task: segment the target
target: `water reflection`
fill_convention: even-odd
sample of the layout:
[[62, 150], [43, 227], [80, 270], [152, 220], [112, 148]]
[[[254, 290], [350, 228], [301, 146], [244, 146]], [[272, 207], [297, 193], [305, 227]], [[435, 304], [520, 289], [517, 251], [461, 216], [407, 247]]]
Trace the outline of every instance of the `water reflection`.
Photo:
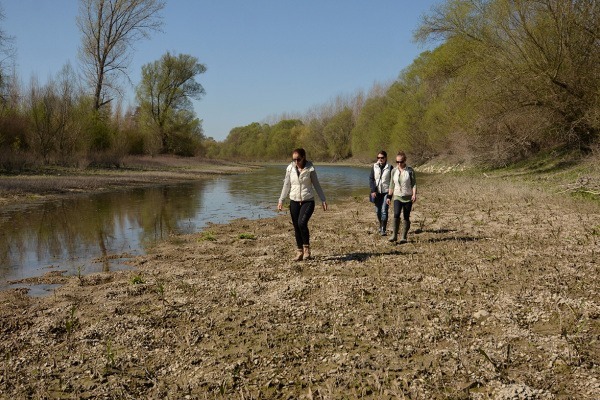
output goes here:
[[[64, 271], [68, 274], [88, 273], [126, 268], [122, 263], [122, 256], [144, 254], [144, 247], [166, 238], [173, 233], [191, 233], [200, 230], [210, 222], [222, 223], [241, 217], [253, 219], [274, 216], [286, 166], [267, 166], [258, 172], [217, 178], [176, 185], [129, 190], [53, 201], [23, 208], [3, 208], [0, 212], [0, 289], [5, 288], [7, 281], [42, 275], [54, 269]], [[347, 196], [366, 195], [368, 182], [368, 170], [364, 168], [328, 166], [317, 166], [319, 177], [330, 204]]]

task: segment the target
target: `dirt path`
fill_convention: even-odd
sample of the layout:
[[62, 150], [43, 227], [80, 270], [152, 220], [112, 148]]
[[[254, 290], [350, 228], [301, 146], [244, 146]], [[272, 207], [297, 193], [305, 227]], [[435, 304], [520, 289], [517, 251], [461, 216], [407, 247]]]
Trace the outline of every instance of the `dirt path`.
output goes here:
[[0, 347], [3, 357], [0, 379], [0, 398], [126, 398], [329, 399], [350, 398], [433, 399], [600, 399], [600, 208], [598, 204], [555, 195], [507, 180], [439, 175], [420, 188], [408, 245], [393, 245], [375, 233], [374, 213], [366, 198], [332, 205], [329, 212], [316, 211], [311, 222], [314, 260], [293, 264], [293, 234], [288, 214], [257, 221], [239, 220], [227, 225], [215, 225], [201, 233], [175, 237], [132, 261], [135, 271], [68, 278], [65, 285], [47, 298], [32, 298], [19, 289], [0, 293]]

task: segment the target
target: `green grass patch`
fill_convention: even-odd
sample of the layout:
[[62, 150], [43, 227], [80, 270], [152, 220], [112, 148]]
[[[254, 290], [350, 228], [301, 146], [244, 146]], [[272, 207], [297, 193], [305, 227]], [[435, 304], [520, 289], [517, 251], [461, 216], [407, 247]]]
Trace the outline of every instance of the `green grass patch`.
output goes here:
[[215, 235], [214, 232], [210, 231], [207, 231], [202, 233], [199, 239], [199, 241], [215, 241], [217, 240]]
[[254, 240], [256, 239], [256, 236], [254, 234], [248, 233], [240, 233], [238, 236], [239, 239], [243, 239]]
[[135, 275], [130, 279], [130, 283], [134, 285], [141, 284], [145, 283], [141, 275]]

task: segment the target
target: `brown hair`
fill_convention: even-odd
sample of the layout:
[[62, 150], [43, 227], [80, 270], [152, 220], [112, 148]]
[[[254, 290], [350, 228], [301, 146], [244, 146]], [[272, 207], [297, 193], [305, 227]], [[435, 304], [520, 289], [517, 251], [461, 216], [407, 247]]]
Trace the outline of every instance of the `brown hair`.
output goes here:
[[306, 159], [306, 153], [304, 149], [302, 148], [297, 148], [293, 150], [292, 154], [297, 153], [301, 158]]
[[[302, 158], [302, 160], [300, 164], [300, 168], [304, 168], [306, 164], [307, 160], [306, 159], [306, 153], [304, 149], [302, 148], [297, 148], [293, 150], [292, 154], [296, 153], [297, 154]], [[296, 164], [296, 169], [298, 166], [298, 164]]]

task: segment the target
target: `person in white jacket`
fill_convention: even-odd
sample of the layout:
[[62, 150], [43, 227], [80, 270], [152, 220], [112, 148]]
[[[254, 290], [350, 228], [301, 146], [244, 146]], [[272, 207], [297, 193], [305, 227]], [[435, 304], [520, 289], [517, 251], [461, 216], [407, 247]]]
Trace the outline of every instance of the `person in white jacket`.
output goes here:
[[407, 234], [410, 228], [410, 215], [413, 205], [417, 199], [417, 187], [414, 169], [406, 164], [406, 154], [401, 150], [396, 156], [396, 160], [397, 168], [394, 168], [390, 182], [387, 201], [388, 205], [393, 202], [394, 206], [393, 235], [389, 240], [396, 243], [398, 236], [398, 232], [400, 224], [400, 214], [403, 214], [400, 243], [407, 243]]
[[327, 211], [327, 205], [325, 195], [320, 185], [314, 165], [306, 159], [306, 154], [305, 150], [301, 148], [293, 149], [292, 156], [292, 162], [286, 169], [283, 186], [277, 207], [280, 212], [283, 208], [283, 203], [288, 194], [290, 199], [290, 213], [294, 227], [297, 250], [294, 261], [299, 261], [311, 259], [310, 242], [310, 236], [308, 227], [308, 223], [314, 211], [315, 207], [314, 191], [316, 191], [322, 203], [323, 210]]

